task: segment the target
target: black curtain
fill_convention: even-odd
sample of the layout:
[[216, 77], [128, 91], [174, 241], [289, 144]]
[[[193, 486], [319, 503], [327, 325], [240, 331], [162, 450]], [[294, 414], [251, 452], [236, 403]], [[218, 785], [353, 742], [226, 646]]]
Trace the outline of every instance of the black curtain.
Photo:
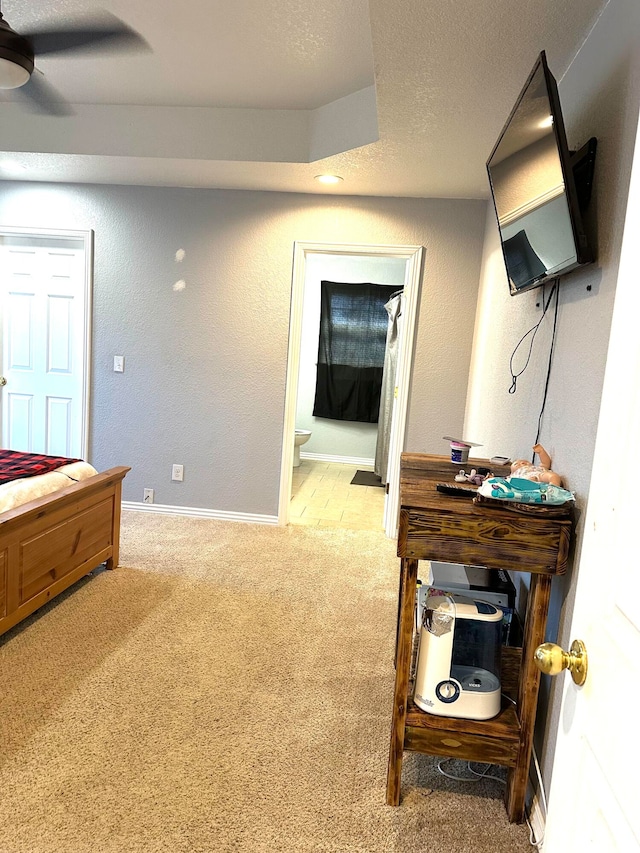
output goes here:
[[397, 291], [397, 285], [381, 285], [369, 283], [352, 284], [321, 281], [321, 314], [314, 416], [333, 419], [374, 423], [378, 422], [382, 378], [388, 323], [388, 315], [384, 307], [393, 293]]

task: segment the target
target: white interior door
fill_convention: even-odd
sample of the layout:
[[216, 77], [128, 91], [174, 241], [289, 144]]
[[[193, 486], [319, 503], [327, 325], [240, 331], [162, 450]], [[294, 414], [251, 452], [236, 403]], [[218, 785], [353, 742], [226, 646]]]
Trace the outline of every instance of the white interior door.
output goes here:
[[0, 235], [0, 291], [2, 318], [2, 374], [6, 383], [2, 388], [2, 441], [5, 448], [45, 454], [73, 457], [85, 457], [87, 387], [88, 309], [89, 296], [85, 244], [83, 237], [54, 237], [6, 232]]
[[568, 675], [560, 676], [565, 679], [544, 846], [545, 853], [601, 851], [625, 853], [640, 849], [640, 816], [637, 793], [637, 699], [640, 680], [640, 575], [638, 564], [637, 524], [640, 518], [640, 497], [635, 452], [640, 434], [640, 337], [637, 326], [638, 309], [637, 236], [640, 231], [640, 133], [634, 160], [604, 386], [571, 633], [564, 640], [580, 639], [585, 642], [589, 659], [587, 680], [583, 688], [576, 687]]

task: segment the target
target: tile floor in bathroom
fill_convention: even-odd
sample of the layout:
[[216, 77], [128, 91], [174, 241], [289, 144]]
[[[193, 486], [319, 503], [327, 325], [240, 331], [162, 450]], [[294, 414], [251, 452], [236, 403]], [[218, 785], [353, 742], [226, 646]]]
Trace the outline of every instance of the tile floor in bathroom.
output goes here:
[[290, 508], [290, 523], [323, 527], [335, 527], [359, 530], [383, 530], [383, 518], [385, 491], [382, 487], [373, 486], [351, 485], [350, 482], [357, 470], [372, 470], [371, 467], [340, 463], [324, 462], [302, 458], [300, 466], [293, 471], [292, 497]]

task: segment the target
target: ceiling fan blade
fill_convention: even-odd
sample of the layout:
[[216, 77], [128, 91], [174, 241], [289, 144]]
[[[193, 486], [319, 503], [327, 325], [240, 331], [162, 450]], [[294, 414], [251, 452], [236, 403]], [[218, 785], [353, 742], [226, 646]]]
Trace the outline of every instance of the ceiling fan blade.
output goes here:
[[54, 87], [47, 82], [44, 76], [34, 70], [29, 81], [23, 86], [18, 89], [13, 90], [13, 97], [21, 100], [24, 105], [34, 113], [55, 116], [67, 116], [72, 115], [74, 111], [68, 103], [63, 100]]
[[117, 50], [150, 50], [150, 46], [141, 35], [115, 16], [104, 15], [99, 18], [89, 19], [79, 22], [76, 26], [43, 30], [29, 33], [23, 33], [23, 37], [29, 42], [36, 56], [66, 52], [84, 52], [116, 49]]

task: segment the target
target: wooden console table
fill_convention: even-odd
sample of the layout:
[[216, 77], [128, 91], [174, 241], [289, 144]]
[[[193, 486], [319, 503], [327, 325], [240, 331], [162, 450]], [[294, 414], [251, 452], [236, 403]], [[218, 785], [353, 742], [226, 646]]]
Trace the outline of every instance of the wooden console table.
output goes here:
[[[398, 555], [401, 559], [396, 650], [396, 673], [387, 780], [386, 804], [399, 805], [403, 750], [501, 765], [509, 768], [505, 799], [509, 821], [520, 823], [524, 820], [524, 804], [529, 768], [540, 676], [532, 655], [538, 645], [544, 643], [552, 576], [565, 573], [573, 523], [569, 514], [559, 517], [473, 503], [471, 498], [450, 497], [435, 491], [437, 482], [451, 482], [459, 467], [447, 457], [403, 452], [401, 459]], [[502, 647], [502, 691], [516, 702], [505, 700], [497, 717], [486, 721], [455, 719], [426, 714], [412, 702], [410, 672], [418, 561], [423, 559], [531, 573], [522, 648]], [[498, 476], [505, 476], [509, 471], [485, 460], [473, 460], [473, 466], [487, 466]]]

